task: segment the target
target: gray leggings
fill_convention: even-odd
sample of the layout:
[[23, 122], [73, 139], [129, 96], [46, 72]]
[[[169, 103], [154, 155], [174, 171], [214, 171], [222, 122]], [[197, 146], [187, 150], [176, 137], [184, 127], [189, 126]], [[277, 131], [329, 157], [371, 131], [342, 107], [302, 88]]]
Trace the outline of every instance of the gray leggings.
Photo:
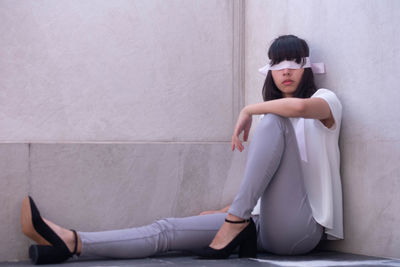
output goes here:
[[[261, 196], [260, 216], [252, 216], [257, 226], [259, 250], [279, 254], [293, 255], [306, 253], [312, 250], [319, 242], [323, 234], [323, 227], [314, 220], [305, 190], [301, 168], [301, 163], [294, 131], [289, 119], [268, 113], [260, 122], [256, 130], [250, 145], [245, 173], [237, 195], [234, 200], [228, 212], [239, 217], [248, 218], [257, 201]], [[118, 230], [99, 232], [79, 232], [82, 242], [82, 249], [81, 256], [87, 256], [121, 258], [141, 258], [173, 250], [189, 250], [196, 249], [209, 245], [216, 233], [223, 223], [227, 213], [221, 213], [181, 218], [170, 218], [159, 220], [147, 226]]]

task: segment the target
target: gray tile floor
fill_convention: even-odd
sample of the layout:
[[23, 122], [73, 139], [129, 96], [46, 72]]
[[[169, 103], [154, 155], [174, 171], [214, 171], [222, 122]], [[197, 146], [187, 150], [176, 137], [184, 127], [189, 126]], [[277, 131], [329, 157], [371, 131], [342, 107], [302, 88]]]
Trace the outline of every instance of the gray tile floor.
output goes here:
[[[240, 259], [233, 256], [226, 260], [209, 260], [199, 259], [190, 255], [179, 253], [169, 253], [156, 257], [142, 259], [122, 260], [71, 260], [62, 264], [62, 266], [94, 267], [98, 267], [102, 266], [107, 267], [138, 266], [148, 267], [157, 266], [169, 266], [173, 265], [182, 266], [245, 266], [262, 266], [279, 267], [284, 266], [309, 267], [356, 266], [400, 266], [400, 260], [373, 257], [351, 254], [332, 252], [321, 251], [302, 256], [276, 256], [268, 254], [259, 254], [257, 259]], [[0, 267], [11, 266], [31, 266], [31, 262], [6, 262], [0, 263]], [[46, 265], [48, 267], [61, 265]]]

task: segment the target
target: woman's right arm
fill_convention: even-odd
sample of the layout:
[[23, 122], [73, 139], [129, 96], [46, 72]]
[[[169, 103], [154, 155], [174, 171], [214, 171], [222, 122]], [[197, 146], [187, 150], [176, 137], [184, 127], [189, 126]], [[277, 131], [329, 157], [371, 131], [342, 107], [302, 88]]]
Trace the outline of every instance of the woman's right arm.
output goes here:
[[328, 103], [323, 99], [318, 97], [306, 98], [305, 99], [290, 97], [267, 101], [255, 104], [251, 104], [244, 107], [241, 111], [237, 120], [232, 138], [232, 151], [238, 149], [241, 153], [244, 148], [241, 141], [238, 136], [243, 132], [243, 141], [247, 141], [252, 122], [252, 115], [273, 113], [274, 114], [285, 117], [299, 117], [317, 119], [321, 120], [322, 123], [329, 128], [334, 122], [333, 116]]

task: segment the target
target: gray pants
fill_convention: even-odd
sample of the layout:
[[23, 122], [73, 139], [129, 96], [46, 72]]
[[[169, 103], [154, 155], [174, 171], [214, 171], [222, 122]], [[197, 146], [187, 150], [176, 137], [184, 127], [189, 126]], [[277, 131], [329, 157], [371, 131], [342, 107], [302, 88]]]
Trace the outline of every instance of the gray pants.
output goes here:
[[[323, 233], [323, 227], [314, 220], [305, 190], [301, 168], [301, 163], [294, 130], [289, 119], [268, 113], [260, 122], [256, 130], [249, 148], [246, 170], [239, 191], [230, 208], [229, 213], [244, 218], [249, 218], [251, 212], [257, 201], [261, 196], [261, 204], [260, 215], [253, 217], [257, 227], [259, 250], [279, 254], [293, 255], [306, 253], [312, 250], [319, 242]], [[87, 256], [121, 258], [137, 258], [149, 256], [172, 250], [187, 250], [196, 249], [209, 245], [216, 233], [223, 223], [226, 213], [180, 218], [171, 218], [159, 220], [147, 226], [118, 230], [99, 232], [79, 232], [82, 242], [82, 256]]]

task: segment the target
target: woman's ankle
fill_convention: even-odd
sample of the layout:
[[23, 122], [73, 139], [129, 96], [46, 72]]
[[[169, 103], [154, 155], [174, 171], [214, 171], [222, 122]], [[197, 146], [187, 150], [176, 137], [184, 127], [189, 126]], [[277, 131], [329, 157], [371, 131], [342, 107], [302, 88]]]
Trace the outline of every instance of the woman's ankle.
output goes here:
[[73, 253], [75, 250], [76, 252], [75, 254], [79, 255], [81, 252], [82, 243], [80, 237], [78, 233], [76, 233], [76, 237], [73, 231], [68, 229], [63, 229], [63, 233], [61, 236], [62, 240], [64, 241], [71, 253]]
[[72, 230], [67, 229], [60, 226], [46, 219], [43, 219], [50, 228], [62, 239], [72, 254], [75, 248], [75, 243], [76, 245], [76, 253], [78, 256], [81, 252], [82, 243], [79, 235], [77, 232], [77, 241], [75, 241], [75, 235]]
[[76, 254], [79, 256], [81, 254], [82, 248], [82, 242], [80, 237], [78, 233], [77, 234], [77, 250]]
[[241, 221], [244, 221], [245, 219], [229, 213], [228, 214], [226, 217], [226, 219], [230, 220], [231, 221], [239, 221], [237, 222]]
[[232, 223], [225, 221], [210, 244], [210, 247], [216, 249], [222, 249], [237, 236], [249, 223], [250, 222], [244, 222], [244, 219], [240, 217], [228, 213], [226, 217], [227, 220], [235, 222], [241, 222], [239, 223]]

